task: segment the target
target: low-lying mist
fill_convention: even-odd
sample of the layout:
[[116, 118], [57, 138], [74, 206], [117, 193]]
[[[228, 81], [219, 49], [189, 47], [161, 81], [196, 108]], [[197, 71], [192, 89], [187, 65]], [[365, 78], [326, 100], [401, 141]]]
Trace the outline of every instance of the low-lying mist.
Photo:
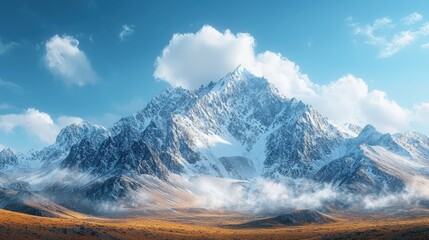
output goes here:
[[392, 193], [385, 192], [362, 194], [339, 189], [327, 184], [322, 184], [309, 180], [304, 179], [294, 180], [290, 179], [274, 180], [259, 177], [248, 181], [204, 176], [184, 177], [176, 175], [170, 178], [170, 184], [159, 185], [155, 184], [150, 188], [146, 188], [139, 192], [136, 199], [137, 205], [158, 208], [198, 208], [217, 211], [232, 212], [238, 212], [256, 215], [273, 215], [296, 209], [309, 209], [324, 210], [331, 209], [364, 211], [368, 212], [395, 207], [401, 210], [417, 207], [421, 207], [419, 203], [429, 200], [429, 196], [414, 188], [407, 188], [400, 192]]
[[[326, 211], [334, 209], [343, 210], [354, 210], [370, 212], [395, 207], [399, 210], [404, 210], [415, 207], [425, 207], [429, 202], [429, 192], [427, 188], [429, 180], [417, 178], [409, 183], [409, 187], [400, 192], [394, 193], [378, 193], [362, 194], [344, 190], [328, 184], [323, 184], [305, 179], [295, 179], [285, 178], [276, 180], [259, 177], [249, 180], [240, 180], [201, 175], [190, 176], [172, 175], [165, 181], [152, 176], [144, 175], [129, 179], [142, 185], [139, 189], [129, 189], [125, 186], [118, 185], [113, 188], [123, 187], [126, 194], [116, 199], [89, 199], [86, 192], [82, 192], [76, 195], [76, 190], [83, 189], [103, 180], [92, 175], [59, 169], [34, 175], [26, 179], [32, 189], [46, 195], [52, 200], [67, 207], [76, 205], [76, 210], [88, 211], [88, 208], [100, 214], [106, 214], [139, 211], [174, 211], [178, 209], [203, 209], [212, 211], [233, 212], [255, 215], [277, 215], [295, 209], [312, 209]], [[56, 184], [69, 187], [54, 193], [45, 190]], [[73, 202], [67, 203], [68, 193]], [[73, 192], [60, 192], [74, 189]]]

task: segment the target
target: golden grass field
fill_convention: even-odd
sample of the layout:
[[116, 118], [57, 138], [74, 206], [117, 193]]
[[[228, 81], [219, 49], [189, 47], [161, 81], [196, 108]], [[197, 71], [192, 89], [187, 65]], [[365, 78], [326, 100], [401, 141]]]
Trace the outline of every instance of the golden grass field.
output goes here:
[[345, 239], [429, 239], [429, 217], [421, 217], [410, 219], [402, 218], [385, 220], [378, 218], [363, 220], [356, 218], [350, 220], [340, 219], [336, 222], [322, 225], [287, 226], [265, 229], [236, 229], [222, 226], [246, 221], [245, 217], [229, 215], [209, 214], [195, 214], [191, 216], [177, 215], [131, 217], [124, 219], [113, 219], [97, 218], [81, 215], [64, 218], [50, 218], [33, 216], [4, 210], [0, 210], [0, 239], [125, 239], [259, 239]]

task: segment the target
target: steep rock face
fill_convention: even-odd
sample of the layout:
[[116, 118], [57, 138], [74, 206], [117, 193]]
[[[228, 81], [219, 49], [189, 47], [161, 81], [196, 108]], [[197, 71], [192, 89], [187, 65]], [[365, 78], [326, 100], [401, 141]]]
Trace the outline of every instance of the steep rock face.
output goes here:
[[[135, 138], [131, 135], [129, 130], [125, 129], [119, 134], [113, 137], [109, 137], [102, 142], [100, 146], [97, 146], [92, 142], [87, 139], [82, 140], [80, 143], [72, 147], [70, 153], [61, 164], [61, 168], [66, 168], [74, 170], [87, 171], [95, 175], [112, 174], [112, 173], [119, 174], [136, 175], [147, 174], [156, 176], [160, 178], [166, 178], [168, 171], [176, 172], [180, 170], [180, 166], [172, 163], [167, 165], [163, 162], [170, 162], [167, 153], [159, 154], [152, 149], [144, 140]], [[162, 156], [164, 161], [159, 158]]]
[[[291, 177], [307, 177], [316, 170], [315, 161], [329, 154], [343, 139], [343, 134], [311, 107], [295, 100], [287, 99], [279, 94], [265, 79], [256, 77], [240, 67], [217, 82], [208, 84], [195, 91], [191, 91], [180, 88], [168, 89], [149, 103], [146, 108], [134, 115], [123, 119], [113, 126], [111, 130], [112, 136], [97, 144], [97, 141], [83, 142], [75, 146], [62, 164], [65, 168], [70, 167], [85, 171], [89, 169], [97, 174], [125, 169], [138, 174], [149, 174], [164, 178], [169, 172], [182, 173], [200, 173], [222, 177], [249, 178], [263, 171], [267, 177], [278, 174]], [[250, 160], [255, 169], [251, 175], [250, 168], [243, 169], [234, 164], [226, 164], [218, 159], [240, 156]], [[254, 157], [255, 153], [260, 158]]]
[[380, 194], [388, 192], [397, 192], [401, 191], [406, 187], [403, 181], [397, 177], [390, 174], [384, 171], [373, 161], [362, 153], [357, 153], [357, 154], [340, 158], [331, 162], [320, 169], [315, 176], [315, 181], [329, 183], [341, 190], [344, 190], [362, 194]]
[[17, 166], [19, 162], [18, 163], [18, 159], [14, 152], [11, 149], [7, 148], [6, 148], [1, 151], [0, 152], [0, 170], [9, 168]]
[[348, 190], [359, 193], [374, 193], [397, 192], [404, 190], [407, 184], [414, 182], [414, 177], [419, 176], [428, 177], [427, 169], [428, 165], [425, 155], [429, 149], [425, 137], [417, 134], [401, 134], [397, 135], [383, 134], [379, 132], [372, 126], [368, 124], [356, 138], [352, 138], [345, 141], [341, 147], [343, 153], [339, 158], [332, 161], [320, 169], [314, 177], [315, 180], [330, 183], [339, 188]]
[[343, 138], [342, 134], [332, 125], [312, 108], [307, 106], [302, 106], [297, 110], [289, 112], [297, 112], [297, 119], [292, 119], [284, 122], [284, 125], [268, 137], [266, 148], [267, 157], [264, 163], [267, 169], [265, 176], [278, 173], [284, 176], [289, 176], [294, 178], [301, 177], [310, 177], [318, 167], [313, 163], [317, 160], [320, 160], [329, 155], [342, 142]]
[[81, 122], [79, 123], [71, 124], [60, 131], [54, 144], [43, 149], [39, 151], [33, 151], [28, 154], [21, 157], [24, 165], [30, 166], [34, 166], [38, 167], [43, 166], [44, 168], [51, 167], [55, 167], [63, 160], [64, 160], [69, 153], [71, 147], [77, 144], [84, 139], [90, 139], [90, 140], [94, 146], [98, 145], [106, 138], [110, 135], [109, 131], [105, 128], [97, 125], [92, 125], [87, 122]]
[[396, 138], [390, 134], [383, 134], [379, 132], [371, 125], [367, 125], [356, 138], [349, 140], [346, 144], [349, 149], [349, 151], [358, 149], [360, 145], [365, 144], [371, 146], [381, 146], [385, 148], [390, 151], [403, 155], [405, 157], [411, 157], [410, 152], [401, 145]]
[[417, 159], [423, 160], [425, 162], [429, 162], [429, 139], [428, 137], [416, 132], [412, 131], [409, 131], [402, 134], [397, 134], [396, 133], [395, 138], [404, 148], [405, 150], [409, 152], [412, 157], [412, 158]]

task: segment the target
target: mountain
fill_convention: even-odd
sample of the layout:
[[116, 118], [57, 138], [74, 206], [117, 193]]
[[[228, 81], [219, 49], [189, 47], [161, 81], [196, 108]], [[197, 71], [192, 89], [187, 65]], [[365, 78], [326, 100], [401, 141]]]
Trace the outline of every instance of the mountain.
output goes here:
[[[240, 178], [254, 176], [260, 173], [268, 176], [278, 174], [295, 177], [304, 177], [314, 172], [314, 162], [329, 154], [342, 140], [344, 135], [310, 106], [294, 99], [287, 99], [282, 96], [264, 79], [253, 76], [245, 69], [240, 67], [217, 82], [208, 84], [195, 91], [189, 91], [181, 88], [169, 89], [150, 102], [146, 108], [134, 115], [119, 121], [111, 130], [112, 136], [98, 144], [90, 139], [75, 146], [62, 164], [63, 168], [74, 168], [99, 174], [115, 171], [136, 174], [149, 174], [164, 178], [170, 173], [199, 173], [222, 177]], [[239, 159], [248, 167], [242, 168], [232, 163], [227, 159]]]
[[[239, 67], [225, 77], [193, 91], [180, 88], [168, 89], [148, 103], [144, 109], [129, 117], [122, 119], [110, 129], [110, 136], [101, 141], [88, 138], [73, 146], [69, 154], [60, 164], [61, 168], [73, 171], [88, 172], [95, 176], [110, 179], [125, 176], [133, 180], [140, 175], [150, 175], [167, 180], [171, 174], [199, 174], [238, 179], [248, 179], [261, 175], [267, 177], [297, 177], [304, 178], [312, 176], [325, 161], [325, 157], [341, 144], [347, 134], [341, 131], [330, 121], [322, 116], [312, 107], [294, 99], [288, 99], [278, 93], [276, 89], [265, 80], [249, 73], [246, 69]], [[131, 191], [129, 181], [107, 181], [97, 186], [114, 191], [120, 185]]]
[[[327, 184], [337, 191], [351, 192], [355, 194], [385, 194], [402, 192], [417, 182], [424, 185], [429, 176], [429, 139], [423, 135], [413, 132], [392, 135], [380, 133], [371, 124], [363, 128], [351, 124], [341, 125], [321, 116], [313, 107], [293, 98], [284, 97], [264, 78], [256, 77], [241, 66], [223, 78], [194, 90], [187, 90], [179, 87], [167, 89], [149, 102], [145, 108], [130, 116], [121, 119], [109, 129], [83, 122], [66, 127], [59, 133], [55, 144], [39, 151], [35, 151], [25, 157], [17, 157], [22, 165], [37, 166], [30, 177], [24, 176], [34, 186], [65, 204], [78, 205], [84, 200], [96, 206], [98, 202], [127, 202], [130, 207], [138, 203], [132, 199], [140, 197], [142, 191], [164, 197], [174, 191], [185, 199], [192, 190], [188, 181], [195, 176], [209, 176], [215, 179], [233, 179], [237, 185], [251, 183], [254, 178], [262, 178], [277, 182], [298, 182], [306, 180], [321, 184]], [[178, 183], [178, 176], [183, 177]]]
[[0, 152], [0, 170], [5, 169], [12, 167], [14, 167], [18, 165], [18, 159], [14, 152], [11, 149], [7, 148], [6, 148], [1, 151]]
[[267, 218], [246, 223], [237, 225], [229, 225], [230, 227], [239, 228], [266, 228], [284, 226], [297, 226], [309, 224], [322, 224], [336, 222], [335, 218], [328, 215], [314, 210], [304, 209], [302, 210], [295, 210], [285, 214], [270, 218]]
[[0, 208], [12, 211], [24, 213], [32, 215], [47, 217], [66, 218], [70, 217], [74, 218], [81, 215], [77, 213], [72, 212], [69, 210], [52, 202], [45, 198], [35, 193], [23, 190], [21, 191], [7, 190], [0, 187]]
[[427, 159], [428, 143], [427, 138], [422, 135], [409, 133], [393, 135], [380, 133], [372, 125], [367, 125], [356, 138], [347, 139], [342, 146], [344, 153], [338, 158], [321, 168], [315, 175], [315, 180], [330, 183], [337, 187], [361, 193], [374, 193], [399, 192], [405, 189], [408, 184], [412, 184], [417, 175], [427, 179], [429, 166]]
[[75, 123], [68, 126], [61, 130], [58, 135], [54, 144], [43, 149], [39, 151], [32, 151], [27, 154], [22, 154], [20, 158], [23, 165], [32, 166], [38, 167], [43, 166], [43, 168], [50, 167], [56, 167], [69, 153], [71, 148], [85, 139], [90, 139], [94, 144], [98, 144], [109, 136], [109, 131], [105, 128], [97, 125], [93, 125], [87, 122], [83, 121], [84, 122]]
[[7, 175], [1, 172], [0, 173], [0, 188], [14, 190], [16, 191], [29, 190], [30, 188], [29, 184], [27, 182], [18, 180], [15, 178]]

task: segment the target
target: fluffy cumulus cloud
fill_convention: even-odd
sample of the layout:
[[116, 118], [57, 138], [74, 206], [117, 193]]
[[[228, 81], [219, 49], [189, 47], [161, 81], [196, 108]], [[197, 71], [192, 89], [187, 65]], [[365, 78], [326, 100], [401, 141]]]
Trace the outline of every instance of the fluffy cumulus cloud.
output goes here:
[[205, 25], [196, 33], [174, 34], [168, 45], [164, 49], [161, 56], [157, 58], [154, 76], [159, 79], [169, 82], [173, 86], [179, 86], [190, 89], [194, 89], [199, 87], [203, 84], [220, 79], [228, 72], [241, 65], [249, 70], [253, 73], [259, 76], [265, 76], [271, 81], [283, 92], [289, 95], [298, 96], [309, 94], [314, 94], [311, 88], [311, 83], [306, 75], [300, 73], [297, 65], [284, 57], [280, 54], [267, 51], [259, 54], [255, 54], [255, 40], [249, 33], [240, 33], [234, 34], [229, 30], [221, 32], [211, 26]]
[[429, 102], [425, 103], [422, 103], [416, 106], [415, 109], [415, 115], [416, 121], [425, 123], [429, 122]]
[[89, 84], [93, 84], [99, 79], [96, 73], [93, 69], [89, 60], [83, 51], [79, 47], [79, 41], [71, 36], [63, 36], [55, 35], [50, 40], [45, 43], [46, 52], [44, 58], [45, 65], [53, 74], [61, 78], [66, 84], [82, 86]]
[[[313, 82], [304, 74], [300, 72], [299, 66], [280, 54], [268, 51], [260, 53], [255, 52], [255, 40], [249, 33], [239, 33], [235, 34], [228, 30], [221, 32], [210, 26], [205, 26], [196, 33], [174, 34], [170, 42], [156, 61], [155, 77], [169, 83], [175, 87], [179, 86], [190, 89], [194, 89], [211, 81], [216, 81], [241, 64], [255, 75], [264, 77], [275, 86], [281, 93], [290, 98], [295, 97], [314, 106], [323, 115], [340, 123], [351, 123], [359, 125], [372, 124], [382, 131], [387, 132], [394, 132], [407, 130], [416, 119], [416, 109], [408, 109], [401, 106], [393, 100], [389, 98], [384, 91], [370, 89], [364, 80], [350, 74], [344, 76], [325, 85], [320, 85]], [[370, 30], [366, 30], [370, 36], [374, 30], [390, 24], [390, 20], [386, 18], [376, 21]], [[419, 119], [429, 115], [425, 115], [422, 107], [420, 107]], [[374, 35], [369, 41], [375, 42], [382, 41]], [[405, 41], [400, 39], [407, 36], [398, 37], [398, 42]]]
[[119, 38], [122, 42], [123, 41], [128, 37], [134, 33], [134, 26], [132, 25], [125, 25], [127, 24], [123, 25], [122, 26], [121, 30], [119, 34]]
[[33, 108], [30, 108], [22, 113], [18, 114], [10, 114], [0, 115], [0, 130], [9, 133], [18, 127], [24, 129], [28, 133], [36, 137], [41, 141], [47, 143], [54, 143], [57, 135], [59, 133], [60, 129], [70, 124], [83, 121], [81, 119], [76, 117], [62, 116], [56, 119], [57, 120], [52, 119], [50, 115]]
[[278, 90], [285, 95], [300, 98], [307, 98], [317, 95], [314, 89], [316, 85], [310, 81], [307, 75], [301, 73], [298, 65], [284, 57], [280, 54], [267, 51], [256, 55], [256, 56], [253, 60], [252, 64], [247, 66], [254, 75], [264, 77], [277, 87]]
[[232, 69], [241, 64], [247, 66], [251, 64], [254, 58], [254, 38], [248, 34], [244, 33], [233, 34], [228, 30], [222, 33], [210, 26], [204, 26], [198, 33], [174, 34], [167, 47], [164, 48], [161, 56], [157, 58], [154, 76], [159, 79], [164, 80], [175, 86], [181, 86], [187, 88], [195, 88], [210, 81], [219, 79]]
[[422, 15], [416, 12], [415, 12], [399, 20], [403, 24], [395, 24], [393, 20], [387, 17], [384, 17], [374, 20], [374, 22], [369, 24], [362, 24], [354, 21], [353, 18], [347, 18], [346, 20], [353, 31], [353, 35], [362, 37], [365, 44], [373, 45], [379, 48], [379, 57], [384, 58], [391, 57], [406, 47], [411, 45], [419, 40], [426, 39], [429, 35], [429, 22], [420, 23], [423, 19]]
[[394, 101], [388, 98], [385, 92], [377, 90], [369, 90], [368, 86], [364, 80], [349, 74], [341, 78], [326, 85], [318, 86], [317, 96], [303, 99], [315, 106], [322, 114], [331, 118], [340, 123], [351, 123], [359, 125], [370, 124], [377, 126], [381, 131], [394, 132], [408, 129], [411, 115], [410, 111], [400, 106]]

